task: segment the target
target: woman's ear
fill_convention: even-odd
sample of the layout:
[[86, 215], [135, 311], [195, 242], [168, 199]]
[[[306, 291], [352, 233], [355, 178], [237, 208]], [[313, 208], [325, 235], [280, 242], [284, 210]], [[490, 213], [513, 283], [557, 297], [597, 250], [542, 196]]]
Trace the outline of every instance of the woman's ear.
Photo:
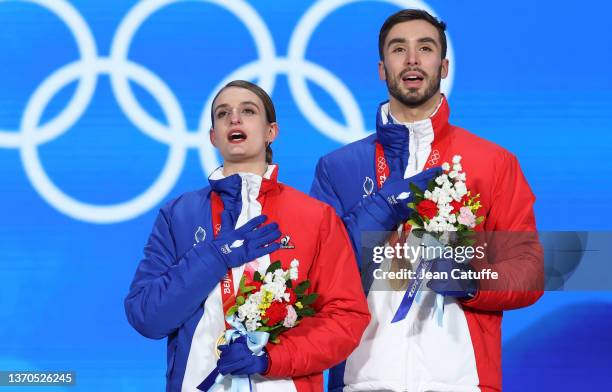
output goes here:
[[216, 147], [215, 140], [214, 142], [215, 132], [213, 128], [211, 128], [209, 132], [209, 136], [211, 144], [215, 147]]
[[269, 144], [273, 142], [276, 138], [278, 136], [279, 130], [278, 124], [275, 122], [273, 122], [269, 124], [269, 126], [268, 131], [266, 137], [266, 142]]

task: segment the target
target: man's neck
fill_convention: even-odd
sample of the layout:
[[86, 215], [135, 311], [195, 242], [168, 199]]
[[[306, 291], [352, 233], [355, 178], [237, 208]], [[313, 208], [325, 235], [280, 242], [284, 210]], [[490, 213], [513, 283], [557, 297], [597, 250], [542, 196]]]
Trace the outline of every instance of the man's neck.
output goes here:
[[390, 97], [390, 112], [397, 121], [410, 123], [423, 120], [429, 118], [434, 112], [438, 106], [441, 100], [441, 94], [439, 91], [427, 101], [418, 107], [408, 107], [393, 97]]
[[252, 173], [263, 177], [267, 170], [268, 166], [265, 161], [249, 162], [231, 162], [225, 161], [223, 168], [223, 175], [227, 177], [228, 176], [238, 173]]

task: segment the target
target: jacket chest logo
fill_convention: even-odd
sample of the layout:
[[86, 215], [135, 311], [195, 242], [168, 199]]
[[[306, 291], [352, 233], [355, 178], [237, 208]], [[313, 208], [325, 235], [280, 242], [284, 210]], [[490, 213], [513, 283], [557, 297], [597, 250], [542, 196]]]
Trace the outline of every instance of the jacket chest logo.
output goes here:
[[200, 226], [199, 225], [197, 229], [194, 233], [194, 239], [195, 241], [193, 245], [194, 246], [198, 243], [202, 242], [205, 240], [206, 236], [206, 231]]
[[374, 182], [371, 178], [366, 176], [363, 185], [364, 194], [363, 196], [364, 198], [367, 197], [373, 193], [374, 187]]
[[293, 249], [296, 247], [295, 246], [291, 240], [291, 239], [290, 235], [284, 235], [279, 241], [281, 250], [282, 249]]

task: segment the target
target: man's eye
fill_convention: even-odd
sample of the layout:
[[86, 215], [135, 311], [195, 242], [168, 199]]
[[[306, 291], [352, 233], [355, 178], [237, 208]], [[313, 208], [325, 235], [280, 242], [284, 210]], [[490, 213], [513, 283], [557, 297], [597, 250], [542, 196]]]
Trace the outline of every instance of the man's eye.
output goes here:
[[431, 53], [432, 49], [430, 47], [426, 46], [422, 47], [419, 49], [422, 51], [430, 51]]
[[406, 50], [402, 47], [398, 47], [392, 50], [394, 51], [391, 52], [396, 53], [400, 53], [405, 51]]

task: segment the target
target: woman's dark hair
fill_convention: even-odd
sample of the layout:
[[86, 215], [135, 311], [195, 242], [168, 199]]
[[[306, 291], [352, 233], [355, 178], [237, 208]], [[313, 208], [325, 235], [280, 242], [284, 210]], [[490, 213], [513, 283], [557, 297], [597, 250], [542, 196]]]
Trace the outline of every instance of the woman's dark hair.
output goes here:
[[[213, 100], [211, 108], [211, 123], [214, 128], [214, 104], [218, 96], [226, 89], [232, 87], [237, 87], [246, 89], [254, 93], [263, 103], [266, 116], [266, 122], [271, 123], [276, 122], [276, 117], [274, 105], [269, 95], [262, 88], [251, 82], [243, 80], [235, 80], [228, 83], [218, 91]], [[271, 141], [266, 147], [266, 163], [270, 164], [272, 163], [273, 153], [271, 147]]]

